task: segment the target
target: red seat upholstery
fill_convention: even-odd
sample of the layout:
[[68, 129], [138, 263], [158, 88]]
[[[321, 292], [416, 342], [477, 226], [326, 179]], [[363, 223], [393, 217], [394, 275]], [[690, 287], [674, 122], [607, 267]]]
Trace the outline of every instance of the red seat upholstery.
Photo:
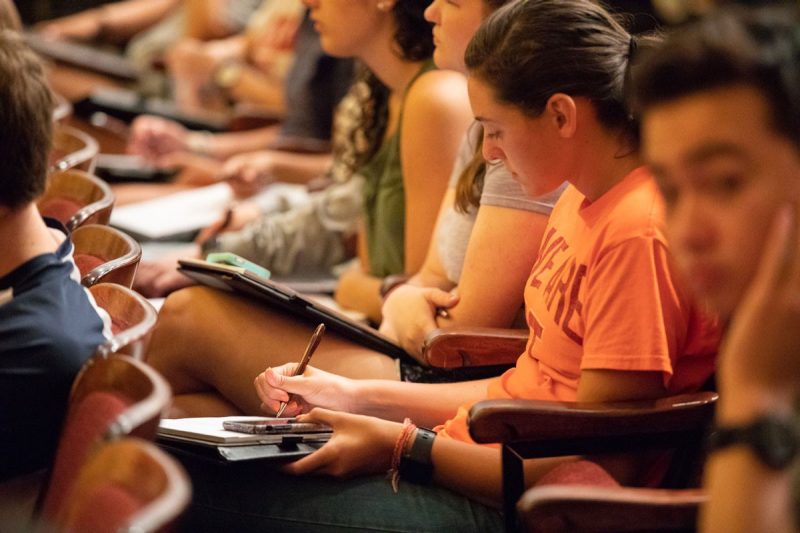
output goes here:
[[59, 515], [47, 524], [57, 531], [86, 533], [139, 532], [143, 533], [169, 531], [189, 502], [191, 489], [188, 478], [182, 468], [171, 458], [152, 444], [136, 438], [124, 438], [117, 441], [104, 444], [83, 468], [73, 490]]
[[65, 225], [67, 225], [71, 217], [77, 213], [82, 208], [84, 204], [77, 200], [64, 197], [57, 197], [45, 200], [39, 204], [39, 210], [42, 215], [55, 219]]
[[107, 441], [126, 435], [136, 435], [150, 439], [154, 438], [159, 419], [170, 401], [169, 387], [161, 376], [147, 365], [128, 356], [97, 354], [87, 361], [73, 384], [66, 418], [41, 510], [41, 518], [48, 523], [54, 523], [71, 497], [77, 479], [90, 457]]
[[86, 253], [76, 253], [74, 255], [74, 260], [80, 272], [82, 277], [89, 273], [90, 271], [106, 262], [106, 259], [98, 256]]
[[72, 531], [86, 533], [101, 533], [119, 531], [129, 518], [145, 505], [145, 501], [129, 491], [124, 487], [113, 482], [99, 484], [86, 494], [85, 498], [92, 502], [91, 506], [87, 505], [79, 509], [70, 528]]
[[47, 186], [44, 193], [37, 203], [41, 213], [58, 219], [65, 223], [68, 229], [73, 230], [84, 224], [107, 224], [110, 218], [115, 199], [114, 195], [110, 187], [102, 180], [86, 172], [74, 169], [70, 170], [51, 172], [48, 176]]
[[70, 238], [74, 245], [74, 258], [81, 275], [81, 281], [83, 285], [89, 287], [101, 282], [117, 283], [131, 288], [142, 254], [141, 246], [132, 238], [123, 232], [109, 226], [94, 224], [86, 224], [77, 228], [71, 233]]
[[619, 483], [604, 469], [595, 463], [587, 460], [580, 460], [580, 461], [561, 464], [540, 478], [536, 485], [538, 487], [550, 485], [576, 485], [600, 487], [618, 487]]
[[71, 489], [82, 466], [104, 437], [114, 422], [132, 403], [130, 399], [121, 394], [104, 391], [96, 391], [90, 393], [77, 405], [72, 408], [59, 441], [58, 453], [52, 472], [48, 490], [48, 496], [42, 511], [45, 517], [52, 517]]

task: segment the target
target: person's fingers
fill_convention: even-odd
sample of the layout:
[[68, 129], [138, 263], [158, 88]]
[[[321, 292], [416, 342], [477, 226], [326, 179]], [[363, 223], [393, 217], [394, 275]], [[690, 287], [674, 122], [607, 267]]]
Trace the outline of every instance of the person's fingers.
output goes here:
[[195, 239], [194, 243], [202, 244], [210, 238], [219, 234], [221, 229], [224, 224], [224, 219], [220, 219], [200, 231]]
[[[274, 368], [265, 372], [265, 377], [269, 385], [275, 388], [281, 389], [291, 394], [298, 394], [302, 396], [309, 391], [308, 377], [302, 376], [293, 376], [294, 370], [296, 364], [281, 366], [281, 372], [277, 372]], [[291, 372], [285, 372], [290, 369], [291, 367]]]
[[788, 279], [791, 271], [799, 269], [791, 264], [798, 262], [796, 258], [798, 245], [796, 235], [796, 216], [792, 205], [787, 204], [780, 207], [774, 218], [763, 249], [761, 259], [752, 286], [756, 290], [767, 290], [779, 286], [783, 281]]
[[[316, 452], [299, 460], [287, 466], [287, 472], [295, 474], [305, 474], [315, 472], [323, 472], [338, 458], [338, 454], [335, 449], [335, 445], [330, 445], [330, 443], [325, 445]], [[317, 423], [327, 425], [332, 428], [335, 432], [341, 420], [341, 415], [337, 412], [322, 408], [314, 408], [309, 413], [297, 416], [298, 422], [311, 423]]]
[[257, 394], [262, 401], [276, 407], [275, 410], [277, 410], [277, 403], [281, 402], [285, 402], [289, 400], [289, 393], [281, 388], [275, 388], [268, 380], [266, 375], [274, 370], [269, 368], [256, 377], [254, 382], [256, 388]]
[[429, 303], [435, 307], [451, 308], [457, 304], [459, 300], [459, 296], [440, 289], [431, 288], [424, 291], [424, 296]]
[[225, 162], [221, 169], [220, 174], [221, 179], [226, 180], [232, 179], [240, 173], [244, 163], [241, 158], [235, 157]]
[[335, 449], [337, 447], [329, 441], [316, 451], [294, 462], [287, 464], [281, 469], [287, 473], [297, 475], [316, 473], [324, 473], [333, 462], [336, 461], [338, 455]]
[[323, 424], [335, 429], [340, 422], [342, 417], [341, 414], [336, 411], [319, 407], [316, 407], [307, 413], [298, 417], [298, 422]]

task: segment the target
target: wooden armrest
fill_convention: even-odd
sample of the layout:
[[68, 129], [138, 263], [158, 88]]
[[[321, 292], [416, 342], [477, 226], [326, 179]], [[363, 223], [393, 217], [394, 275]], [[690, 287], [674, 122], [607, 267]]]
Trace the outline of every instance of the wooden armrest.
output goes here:
[[474, 405], [470, 411], [469, 420], [470, 435], [478, 443], [528, 443], [531, 447], [525, 451], [539, 456], [585, 454], [624, 451], [620, 448], [636, 449], [646, 445], [661, 444], [667, 447], [673, 445], [687, 434], [701, 433], [712, 420], [714, 405], [719, 395], [712, 392], [699, 392], [655, 400], [607, 403], [579, 403], [521, 400], [485, 400]]
[[695, 531], [699, 509], [707, 500], [706, 494], [700, 489], [668, 490], [629, 488], [619, 487], [615, 488], [566, 485], [554, 485], [531, 488], [523, 495], [517, 505], [520, 520], [526, 531], [570, 532], [574, 531], [615, 532], [644, 531]]
[[442, 368], [452, 368], [497, 365], [513, 365], [519, 356], [524, 352], [528, 338], [528, 330], [522, 329], [511, 329], [455, 326], [444, 329], [435, 329], [426, 336], [422, 350], [423, 358], [430, 366]]

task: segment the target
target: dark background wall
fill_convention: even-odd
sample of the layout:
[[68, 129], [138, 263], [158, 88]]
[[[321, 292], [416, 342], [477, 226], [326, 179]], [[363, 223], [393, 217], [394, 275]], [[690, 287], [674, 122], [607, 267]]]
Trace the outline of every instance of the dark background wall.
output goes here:
[[39, 21], [69, 14], [109, 2], [109, 0], [14, 0], [15, 3], [25, 24], [33, 24]]

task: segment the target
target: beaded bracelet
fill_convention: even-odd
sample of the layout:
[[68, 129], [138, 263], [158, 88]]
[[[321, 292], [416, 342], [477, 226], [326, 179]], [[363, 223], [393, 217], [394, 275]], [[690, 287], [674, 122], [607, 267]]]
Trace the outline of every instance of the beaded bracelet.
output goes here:
[[398, 492], [399, 481], [400, 477], [399, 467], [401, 458], [409, 440], [414, 431], [418, 427], [408, 418], [404, 418], [403, 426], [395, 444], [391, 461], [391, 465], [386, 477], [390, 480], [394, 493]]

